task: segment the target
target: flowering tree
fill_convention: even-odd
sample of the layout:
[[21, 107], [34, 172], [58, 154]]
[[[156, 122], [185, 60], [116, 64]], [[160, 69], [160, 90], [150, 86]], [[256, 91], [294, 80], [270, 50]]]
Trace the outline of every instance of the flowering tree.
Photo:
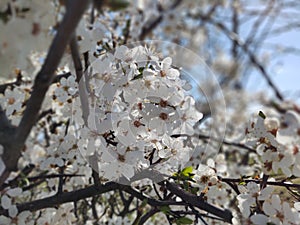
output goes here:
[[[300, 108], [291, 100], [287, 100], [273, 82], [268, 65], [272, 65], [272, 60], [266, 60], [266, 54], [278, 54], [278, 48], [269, 49], [265, 42], [273, 35], [288, 31], [294, 24], [293, 14], [299, 5], [298, 1], [256, 1], [251, 3], [239, 0], [217, 1], [157, 1], [139, 0], [128, 2], [121, 0], [67, 1], [13, 1], [7, 0], [0, 3], [1, 50], [0, 55], [1, 73], [0, 100], [0, 224], [225, 224], [300, 224], [300, 196], [299, 192], [300, 162]], [[260, 75], [268, 90], [248, 93], [245, 87], [249, 74]], [[281, 54], [289, 53], [291, 48], [280, 46]]]

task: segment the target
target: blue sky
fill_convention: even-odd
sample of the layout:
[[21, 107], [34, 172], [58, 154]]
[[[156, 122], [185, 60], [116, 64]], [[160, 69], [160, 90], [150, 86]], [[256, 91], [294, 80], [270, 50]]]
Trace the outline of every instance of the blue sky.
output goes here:
[[[288, 93], [288, 95], [292, 93], [298, 92], [298, 97], [297, 99], [299, 103], [300, 93], [300, 54], [296, 55], [294, 54], [290, 54], [288, 55], [284, 55], [281, 59], [282, 63], [282, 67], [279, 72], [274, 78], [275, 83], [279, 86], [284, 93]], [[298, 48], [300, 52], [300, 32], [298, 31], [292, 31], [292, 32], [282, 35], [276, 38], [275, 38], [274, 42], [296, 48]], [[295, 97], [297, 96], [292, 96]]]
[[[280, 45], [288, 47], [299, 48], [299, 54], [287, 54], [277, 53], [280, 55], [273, 60], [272, 64], [269, 68], [269, 73], [272, 79], [281, 92], [285, 95], [287, 99], [295, 100], [300, 103], [300, 45], [300, 31], [291, 31], [273, 38], [269, 38], [266, 43], [271, 43]], [[262, 79], [263, 79], [260, 74], [251, 74], [248, 87], [251, 90], [263, 90], [266, 86], [266, 82], [257, 82]]]

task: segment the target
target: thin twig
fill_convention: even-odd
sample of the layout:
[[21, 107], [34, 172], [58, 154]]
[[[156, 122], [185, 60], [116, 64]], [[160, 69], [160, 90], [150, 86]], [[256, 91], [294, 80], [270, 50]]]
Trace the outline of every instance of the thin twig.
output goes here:
[[169, 8], [164, 10], [165, 9], [159, 8], [158, 10], [160, 13], [160, 15], [150, 23], [147, 23], [142, 29], [141, 33], [139, 37], [139, 40], [144, 40], [147, 35], [152, 31], [161, 23], [163, 19], [163, 15], [164, 15], [166, 11], [172, 10], [179, 6], [182, 1], [183, 0], [177, 0], [173, 2], [173, 3]]
[[[271, 77], [266, 70], [263, 65], [262, 65], [254, 54], [245, 43], [245, 42], [241, 40], [237, 34], [231, 31], [222, 23], [215, 21], [211, 18], [209, 18], [205, 15], [201, 14], [197, 15], [200, 19], [209, 23], [215, 26], [224, 32], [225, 35], [237, 45], [247, 54], [249, 58], [251, 63], [258, 69], [267, 82], [269, 86], [273, 89], [277, 98], [282, 101], [285, 99], [277, 87], [272, 80]], [[196, 16], [190, 15], [191, 17], [195, 17]]]
[[14, 86], [18, 86], [22, 84], [23, 83], [22, 76], [21, 72], [20, 71], [17, 75], [16, 81], [11, 82], [3, 84], [0, 85], [0, 93], [4, 94], [5, 91], [8, 87], [13, 88]]
[[[248, 152], [256, 153], [256, 150], [247, 146], [247, 145], [241, 143], [231, 142], [224, 139], [223, 140], [219, 140], [218, 138], [213, 137], [202, 134], [197, 134], [192, 137], [198, 137], [200, 139], [208, 139], [212, 140], [216, 142], [220, 142], [221, 143], [229, 146], [233, 146], [241, 148], [250, 151]], [[170, 136], [174, 138], [181, 137], [189, 137], [189, 135], [181, 134], [174, 134]]]
[[[230, 178], [226, 178], [218, 177], [221, 181], [226, 182], [231, 182], [238, 183], [243, 182], [247, 183], [252, 182], [259, 184], [263, 181], [260, 179], [248, 179]], [[282, 181], [267, 181], [266, 184], [267, 185], [277, 186], [293, 188], [299, 188], [300, 190], [300, 184], [287, 183]]]
[[210, 22], [219, 28], [233, 41], [239, 46], [240, 46], [243, 51], [247, 54], [251, 62], [261, 73], [263, 77], [264, 77], [268, 84], [273, 90], [274, 91], [277, 98], [282, 101], [285, 99], [275, 84], [272, 80], [271, 77], [266, 70], [263, 65], [259, 62], [257, 58], [254, 54], [242, 40], [240, 40], [237, 34], [233, 33], [224, 26], [224, 24], [217, 22], [215, 22], [211, 20]]

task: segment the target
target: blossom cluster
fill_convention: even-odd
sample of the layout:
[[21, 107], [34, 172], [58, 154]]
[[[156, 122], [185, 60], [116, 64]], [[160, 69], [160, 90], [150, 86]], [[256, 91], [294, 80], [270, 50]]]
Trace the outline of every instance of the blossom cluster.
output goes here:
[[89, 94], [87, 101], [89, 102], [89, 114], [87, 124], [80, 132], [79, 148], [84, 156], [97, 156], [99, 173], [108, 179], [114, 179], [124, 175], [128, 179], [134, 176], [136, 170], [142, 170], [151, 167], [159, 166], [161, 172], [175, 172], [179, 166], [183, 167], [188, 161], [195, 146], [184, 142], [186, 138], [182, 137], [175, 138], [171, 135], [194, 135], [194, 125], [202, 118], [202, 114], [195, 108], [195, 101], [185, 89], [187, 82], [180, 78], [180, 71], [172, 67], [172, 59], [168, 57], [161, 60], [147, 48], [142, 46], [131, 48], [120, 46], [114, 52], [106, 55], [92, 63], [93, 74], [86, 78]]
[[297, 224], [300, 219], [300, 214], [298, 210], [292, 206], [287, 202], [281, 200], [279, 195], [274, 193], [274, 187], [268, 186], [265, 188], [261, 189], [258, 184], [253, 182], [249, 182], [246, 187], [246, 190], [237, 197], [238, 201], [238, 206], [242, 213], [244, 217], [249, 219], [253, 224], [260, 225], [272, 223], [273, 224]]
[[257, 152], [263, 165], [263, 172], [267, 174], [273, 173], [278, 174], [279, 170], [287, 177], [293, 176], [300, 177], [300, 167], [299, 162], [300, 158], [299, 147], [300, 134], [299, 136], [300, 120], [299, 114], [295, 111], [289, 110], [281, 118], [273, 117], [266, 117], [261, 111], [255, 122], [251, 123], [247, 130], [247, 144], [257, 149]]
[[[266, 103], [259, 96], [241, 89], [240, 77], [245, 67], [242, 60], [249, 57], [237, 57], [239, 45], [243, 44], [236, 33], [224, 34], [233, 40], [232, 57], [222, 48], [223, 38], [218, 39], [227, 22], [217, 22], [221, 18], [228, 18], [228, 11], [234, 10], [233, 15], [248, 11], [240, 1], [188, 1], [134, 0], [129, 8], [114, 12], [106, 9], [108, 3], [119, 4], [123, 1], [104, 1], [101, 10], [91, 7], [79, 22], [76, 32], [76, 37], [85, 70], [80, 82], [74, 74], [79, 71], [70, 62], [69, 48], [56, 71], [61, 77], [50, 86], [42, 106], [39, 117], [26, 142], [18, 163], [19, 171], [10, 175], [0, 192], [1, 207], [0, 224], [64, 224], [81, 223], [132, 224], [136, 215], [144, 218], [157, 211], [145, 224], [196, 223], [203, 219], [209, 224], [219, 224], [204, 210], [196, 210], [165, 187], [150, 179], [158, 174], [177, 185], [181, 190], [219, 208], [230, 210], [234, 216], [232, 224], [298, 224], [300, 219], [300, 195], [296, 188], [300, 172], [300, 110], [295, 106], [289, 107], [280, 106], [270, 112], [262, 113], [247, 126], [251, 104]], [[1, 76], [12, 77], [14, 70], [22, 75], [18, 82], [1, 85], [0, 102], [3, 111], [13, 126], [18, 125], [32, 91], [34, 76], [44, 62], [45, 53], [60, 24], [66, 1], [50, 1], [46, 3], [39, 1], [5, 0], [0, 3], [0, 60]], [[38, 200], [44, 204], [48, 197], [66, 193], [115, 180], [122, 182], [125, 178], [130, 181], [133, 192], [145, 197], [143, 201], [120, 190], [69, 202], [31, 212], [26, 209], [32, 207], [32, 201]], [[191, 54], [178, 50], [173, 58], [174, 50], [163, 45], [154, 51], [151, 46], [138, 44], [133, 47], [127, 47], [122, 44], [142, 40], [148, 38], [173, 41], [203, 55], [204, 61], [210, 63], [222, 84], [223, 94], [208, 79], [210, 73], [203, 79], [199, 78], [203, 72]], [[196, 71], [192, 80], [198, 82], [198, 87], [206, 96], [192, 95], [189, 89], [193, 85], [183, 79], [185, 71], [176, 64], [181, 60]], [[160, 207], [147, 205], [147, 198], [160, 202], [173, 200], [179, 204]], [[4, 169], [4, 147], [0, 144], [0, 176]], [[226, 114], [222, 103], [225, 97], [228, 110]], [[207, 26], [206, 21], [215, 16], [216, 20]], [[283, 189], [288, 196], [278, 194]], [[28, 165], [34, 166], [34, 170], [27, 170]], [[254, 39], [248, 39], [247, 43], [255, 43]], [[219, 138], [226, 131], [225, 139]]]

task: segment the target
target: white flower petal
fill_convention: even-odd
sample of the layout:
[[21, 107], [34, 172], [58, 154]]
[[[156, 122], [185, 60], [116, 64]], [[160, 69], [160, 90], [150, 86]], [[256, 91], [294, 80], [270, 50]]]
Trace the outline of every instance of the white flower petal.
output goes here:
[[5, 209], [9, 209], [7, 208], [11, 207], [11, 200], [7, 195], [3, 195], [1, 198], [1, 206]]
[[250, 217], [251, 222], [255, 224], [256, 225], [266, 225], [268, 221], [268, 217], [262, 214], [256, 214]]
[[13, 218], [17, 216], [18, 212], [18, 210], [16, 206], [17, 205], [12, 205], [8, 210], [8, 212], [9, 216]]
[[20, 188], [15, 188], [8, 190], [7, 193], [9, 196], [14, 197], [15, 197], [21, 194], [22, 193], [22, 189]]
[[270, 203], [271, 202], [264, 202], [263, 205], [263, 210], [267, 215], [272, 216], [276, 214], [276, 211]]

